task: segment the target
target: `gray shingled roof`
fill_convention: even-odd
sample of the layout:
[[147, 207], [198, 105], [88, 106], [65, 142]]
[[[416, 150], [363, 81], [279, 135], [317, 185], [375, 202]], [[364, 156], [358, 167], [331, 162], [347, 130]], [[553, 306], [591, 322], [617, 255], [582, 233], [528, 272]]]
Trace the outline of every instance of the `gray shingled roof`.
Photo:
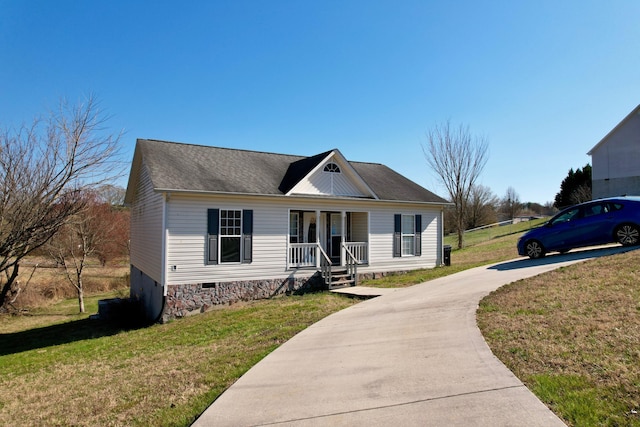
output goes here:
[[[154, 189], [161, 191], [182, 191], [213, 192], [270, 195], [283, 195], [310, 172], [318, 163], [328, 155], [331, 151], [310, 157], [288, 155], [151, 140], [139, 139], [136, 148], [144, 165], [148, 168]], [[447, 203], [445, 200], [385, 166], [380, 164], [353, 162], [349, 162], [355, 170], [377, 196], [380, 200], [425, 202], [432, 203]], [[131, 179], [135, 179], [133, 166]]]

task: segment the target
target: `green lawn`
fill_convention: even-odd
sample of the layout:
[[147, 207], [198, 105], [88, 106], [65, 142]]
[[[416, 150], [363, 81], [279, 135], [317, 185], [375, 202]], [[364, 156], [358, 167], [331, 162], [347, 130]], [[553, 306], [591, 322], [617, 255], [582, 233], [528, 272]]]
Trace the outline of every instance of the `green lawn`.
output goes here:
[[568, 424], [574, 426], [640, 426], [640, 323], [640, 250], [587, 261], [502, 287], [481, 301], [478, 313], [478, 322], [485, 338], [494, 353], [544, 402]]
[[459, 272], [467, 269], [517, 258], [516, 244], [519, 237], [523, 232], [543, 224], [545, 220], [526, 221], [513, 225], [497, 226], [465, 234], [465, 246], [459, 250], [455, 248], [456, 236], [452, 235], [445, 237], [445, 244], [452, 245], [451, 265], [429, 269], [417, 270], [401, 274], [397, 274], [375, 279], [361, 281], [360, 285], [375, 287], [405, 287]]
[[[326, 293], [316, 293], [302, 296], [281, 297], [222, 309], [168, 323], [135, 330], [125, 330], [77, 315], [58, 306], [53, 308], [53, 316], [44, 312], [30, 316], [0, 317], [0, 425], [127, 425], [188, 426], [212, 401], [247, 370], [267, 354], [301, 330], [334, 312], [354, 304], [357, 300]], [[25, 325], [29, 318], [38, 318], [52, 316], [53, 322], [44, 326], [37, 319], [34, 327], [16, 332], [15, 322]]]
[[[326, 316], [354, 304], [358, 301], [325, 292], [297, 296], [283, 297], [232, 306], [161, 325], [127, 330], [78, 315], [75, 298], [18, 316], [0, 316], [0, 425], [45, 425], [112, 426], [133, 425], [188, 426], [220, 393], [263, 357], [298, 332]], [[545, 402], [571, 426], [640, 426], [640, 303], [640, 251], [629, 253], [587, 262], [503, 287], [482, 301], [478, 312], [480, 325], [493, 352]], [[368, 286], [408, 286], [469, 268], [516, 258], [515, 244], [521, 232], [536, 223], [482, 231], [482, 238], [468, 234], [466, 248], [452, 251], [452, 266], [386, 277], [363, 283]], [[120, 295], [114, 292], [86, 297], [88, 313], [97, 312], [97, 300]]]

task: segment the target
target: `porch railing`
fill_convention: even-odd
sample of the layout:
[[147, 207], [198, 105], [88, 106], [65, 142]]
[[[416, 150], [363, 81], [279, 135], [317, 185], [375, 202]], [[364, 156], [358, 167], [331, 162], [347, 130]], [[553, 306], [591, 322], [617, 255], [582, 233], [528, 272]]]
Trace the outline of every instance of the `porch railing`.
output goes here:
[[293, 243], [289, 245], [289, 255], [288, 262], [289, 268], [316, 267], [317, 252], [319, 247], [316, 243]]
[[331, 287], [332, 277], [332, 263], [329, 257], [326, 253], [322, 248], [323, 247], [318, 246], [319, 251], [321, 256], [320, 259], [321, 275], [324, 283]]
[[[288, 268], [315, 268], [319, 265], [317, 262], [320, 255], [319, 252], [323, 250], [318, 244], [314, 243], [289, 243]], [[368, 242], [346, 242], [343, 245], [347, 253], [353, 260], [359, 264], [368, 264]]]
[[362, 264], [368, 264], [368, 242], [345, 242], [344, 246], [347, 252], [350, 253], [357, 263]]

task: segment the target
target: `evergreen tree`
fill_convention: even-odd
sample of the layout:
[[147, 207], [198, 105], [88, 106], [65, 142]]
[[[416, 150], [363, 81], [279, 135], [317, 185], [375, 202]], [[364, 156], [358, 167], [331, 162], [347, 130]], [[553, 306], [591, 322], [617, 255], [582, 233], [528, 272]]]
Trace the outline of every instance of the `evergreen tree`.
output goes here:
[[585, 202], [591, 200], [591, 195], [592, 185], [591, 176], [592, 170], [591, 165], [587, 164], [581, 170], [580, 168], [575, 171], [570, 168], [568, 175], [561, 183], [560, 192], [556, 194], [554, 205], [558, 208], [562, 208], [579, 203]]

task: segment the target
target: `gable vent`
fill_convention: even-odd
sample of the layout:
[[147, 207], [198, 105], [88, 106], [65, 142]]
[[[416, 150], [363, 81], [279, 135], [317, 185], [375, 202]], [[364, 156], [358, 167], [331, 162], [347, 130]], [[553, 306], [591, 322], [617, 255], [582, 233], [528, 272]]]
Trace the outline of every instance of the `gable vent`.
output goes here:
[[341, 171], [339, 167], [336, 163], [329, 163], [323, 168], [324, 172], [337, 173], [341, 173]]

